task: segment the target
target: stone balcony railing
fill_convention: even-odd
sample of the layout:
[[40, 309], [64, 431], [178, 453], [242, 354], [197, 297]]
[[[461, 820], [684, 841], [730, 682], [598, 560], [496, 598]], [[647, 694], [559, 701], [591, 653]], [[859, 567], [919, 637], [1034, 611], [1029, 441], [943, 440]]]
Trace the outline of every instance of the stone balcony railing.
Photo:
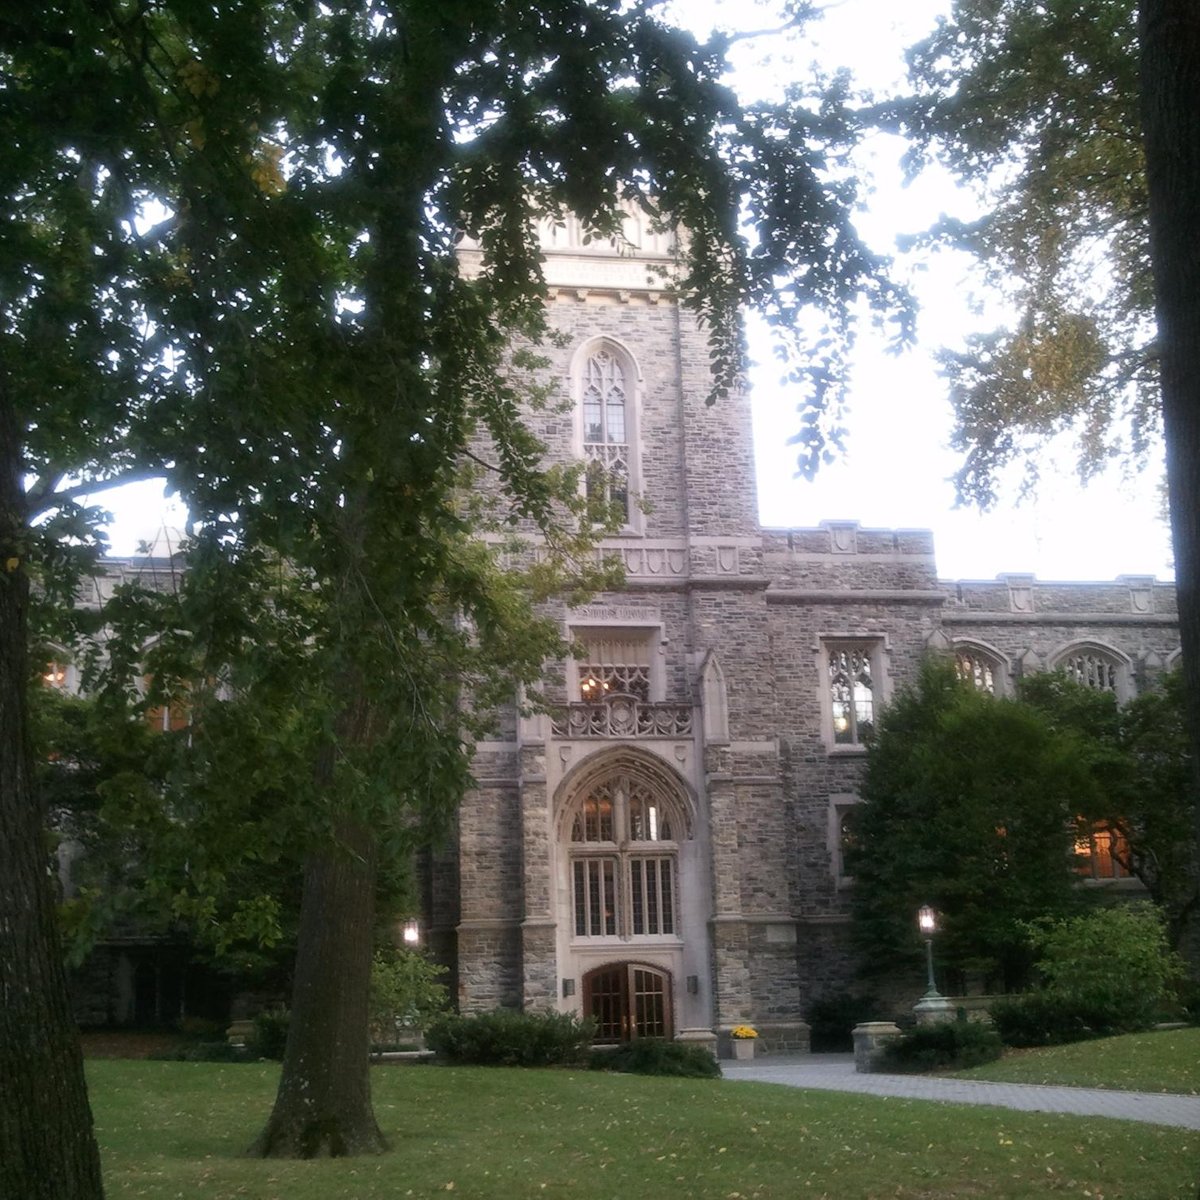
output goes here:
[[561, 738], [691, 737], [693, 730], [693, 705], [642, 702], [633, 697], [617, 696], [600, 703], [572, 703], [552, 717], [552, 735]]

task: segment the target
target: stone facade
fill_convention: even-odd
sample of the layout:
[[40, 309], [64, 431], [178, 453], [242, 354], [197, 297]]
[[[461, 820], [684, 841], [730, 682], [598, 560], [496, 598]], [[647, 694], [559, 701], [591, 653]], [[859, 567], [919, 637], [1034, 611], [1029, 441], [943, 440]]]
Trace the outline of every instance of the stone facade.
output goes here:
[[[1067, 664], [1126, 696], [1147, 685], [1179, 652], [1173, 588], [1139, 576], [1094, 584], [1053, 584], [1022, 576], [957, 583], [938, 580], [930, 533], [867, 529], [845, 521], [783, 531], [758, 527], [749, 408], [744, 396], [709, 407], [708, 349], [702, 330], [662, 285], [671, 250], [664, 236], [629, 230], [639, 253], [583, 243], [572, 225], [545, 235], [552, 315], [565, 343], [550, 353], [565, 404], [532, 417], [552, 457], [571, 460], [602, 453], [619, 464], [635, 497], [627, 531], [605, 544], [625, 561], [626, 589], [558, 615], [577, 641], [603, 643], [622, 683], [600, 700], [579, 662], [562, 664], [562, 716], [510, 717], [499, 737], [476, 748], [476, 788], [463, 802], [454, 846], [428, 857], [425, 920], [433, 949], [452, 965], [459, 1004], [466, 1011], [505, 1005], [599, 1014], [610, 1038], [652, 1031], [727, 1042], [730, 1027], [753, 1022], [765, 1051], [807, 1047], [806, 1008], [817, 997], [852, 986], [854, 966], [847, 935], [849, 886], [840, 869], [841, 820], [853, 805], [863, 762], [862, 728], [930, 651], [958, 655], [1002, 694], [1024, 673]], [[621, 390], [584, 396], [602, 365]], [[836, 708], [831, 690], [844, 667], [847, 703]]]

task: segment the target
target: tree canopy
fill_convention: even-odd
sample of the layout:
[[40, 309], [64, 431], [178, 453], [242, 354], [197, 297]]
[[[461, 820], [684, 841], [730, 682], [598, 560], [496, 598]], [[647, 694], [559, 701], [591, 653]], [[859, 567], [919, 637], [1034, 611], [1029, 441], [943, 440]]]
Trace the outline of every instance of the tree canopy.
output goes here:
[[964, 351], [941, 352], [956, 413], [955, 447], [966, 456], [955, 480], [962, 498], [987, 506], [996, 500], [997, 475], [1010, 463], [1023, 462], [1029, 482], [1037, 479], [1032, 452], [1057, 433], [1075, 433], [1081, 475], [1090, 476], [1115, 454], [1143, 462], [1161, 430], [1145, 171], [1140, 129], [1136, 16], [1132, 0], [1093, 0], [1089, 3], [958, 0], [930, 37], [907, 52], [915, 92], [895, 109], [911, 138], [909, 168], [938, 160], [981, 199], [986, 215], [970, 223], [945, 218], [927, 237], [972, 251], [1014, 311], [1011, 325], [971, 336]]
[[1080, 874], [1090, 866], [1093, 835], [1102, 834], [1121, 875], [1140, 880], [1168, 924], [1173, 945], [1185, 940], [1198, 901], [1190, 829], [1194, 818], [1181, 676], [1173, 672], [1122, 707], [1111, 692], [1092, 690], [1057, 672], [1029, 675], [1020, 682], [1018, 698], [996, 698], [959, 679], [950, 663], [927, 661], [915, 686], [900, 693], [885, 712], [870, 755], [846, 870], [856, 878], [853, 896], [857, 940], [880, 969], [915, 952], [912, 918], [918, 906], [930, 902], [944, 917], [938, 957], [955, 971], [971, 971], [1011, 988], [1024, 983], [1031, 956], [1027, 922], [1066, 915], [1109, 894], [1080, 887]]
[[[90, 541], [74, 498], [127, 473], [162, 473], [187, 501], [193, 520], [189, 567], [152, 672], [161, 695], [193, 706], [197, 747], [221, 724], [208, 697], [291, 684], [292, 723], [265, 732], [303, 751], [311, 809], [291, 1031], [276, 1111], [257, 1147], [261, 1153], [315, 1155], [381, 1148], [369, 1101], [365, 1048], [371, 924], [383, 813], [446, 811], [470, 780], [464, 743], [495, 697], [536, 680], [559, 635], [535, 607], [557, 588], [602, 583], [588, 551], [595, 534], [572, 471], [545, 467], [521, 414], [547, 400], [537, 345], [549, 336], [537, 227], [575, 213], [591, 237], [620, 239], [623, 206], [634, 205], [680, 236], [672, 293], [710, 332], [713, 401], [737, 387], [744, 364], [740, 307], [758, 307], [793, 348], [793, 372], [818, 409], [835, 397], [858, 298], [907, 326], [908, 304], [852, 228], [853, 186], [834, 177], [827, 156], [849, 133], [835, 102], [741, 105], [723, 82], [728, 36], [699, 40], [668, 25], [655, 10], [603, 0], [433, 5], [417, 0], [213, 5], [194, 0], [95, 5], [59, 0], [4, 16], [0, 29], [5, 222], [0, 258], [5, 334], [0, 369], [7, 607], [0, 693], [13, 698], [2, 793], [23, 823], [11, 843], [25, 873], [13, 904], [47, 904], [32, 797], [8, 782], [29, 776], [24, 703], [25, 598], [33, 576], [46, 596], [71, 593], [67, 551]], [[550, 556], [535, 562], [510, 542], [514, 531], [537, 537]], [[115, 667], [136, 657], [132, 632], [108, 643]], [[34, 1052], [13, 1065], [28, 1080], [47, 1068]], [[809, 345], [804, 315], [815, 308], [828, 320]], [[14, 1017], [36, 1030], [52, 1018], [33, 1008]], [[463, 269], [462, 240], [478, 248], [478, 268]], [[51, 932], [38, 941], [46, 963], [56, 956]], [[814, 421], [809, 440], [819, 455], [824, 430]], [[4, 943], [4, 970], [23, 970]], [[136, 597], [124, 628], [139, 629]], [[78, 1070], [62, 1089], [82, 1095]]]
[[868, 760], [847, 868], [855, 881], [852, 898], [855, 938], [872, 967], [882, 971], [919, 955], [915, 924], [918, 907], [930, 903], [941, 915], [938, 960], [953, 971], [978, 973], [1001, 985], [1019, 986], [1031, 966], [1022, 921], [1072, 911], [1079, 899], [1070, 860], [1071, 829], [1080, 808], [1098, 805], [1098, 785], [1076, 736], [1051, 729], [1038, 712], [1013, 700], [993, 698], [958, 678], [952, 665], [934, 659], [924, 664], [915, 686], [899, 691], [884, 711]]

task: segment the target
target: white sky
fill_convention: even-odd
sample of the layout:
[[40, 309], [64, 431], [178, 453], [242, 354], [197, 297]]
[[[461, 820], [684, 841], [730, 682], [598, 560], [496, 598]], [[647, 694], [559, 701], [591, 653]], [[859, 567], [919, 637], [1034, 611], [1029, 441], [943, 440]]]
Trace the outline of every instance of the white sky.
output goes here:
[[[944, 381], [937, 376], [932, 354], [941, 346], [955, 344], [968, 330], [985, 327], [965, 299], [973, 285], [964, 259], [944, 254], [925, 263], [910, 279], [921, 305], [917, 346], [899, 358], [886, 354], [879, 339], [864, 330], [855, 357], [847, 455], [810, 483], [795, 477], [796, 449], [786, 443], [798, 427], [794, 401], [777, 383], [778, 371], [758, 338], [752, 342], [763, 365], [752, 375], [761, 517], [770, 526], [808, 526], [824, 519], [859, 519], [865, 526], [933, 529], [942, 578], [990, 578], [1003, 571], [1032, 571], [1043, 579], [1109, 579], [1121, 574], [1173, 575], [1156, 468], [1130, 481], [1115, 469], [1083, 489], [1072, 474], [1069, 444], [1042, 462], [1043, 483], [1036, 501], [1014, 507], [1015, 491], [991, 514], [955, 509], [950, 481], [959, 459], [947, 446], [952, 421]], [[802, 74], [814, 60], [826, 71], [848, 65], [861, 85], [883, 89], [903, 76], [902, 49], [926, 34], [950, 0], [843, 0], [827, 7], [825, 17], [789, 58], [775, 44], [771, 64], [761, 63], [766, 42], [747, 43], [740, 53], [738, 85], [743, 88]], [[867, 154], [876, 189], [859, 226], [877, 251], [892, 252], [896, 235], [928, 228], [942, 211], [970, 213], [970, 203], [944, 179], [929, 178], [903, 189], [898, 165], [903, 146], [893, 139], [877, 138]], [[102, 501], [118, 518], [110, 530], [113, 554], [131, 554], [139, 540], [152, 540], [158, 528], [182, 524], [182, 508], [163, 499], [161, 485], [149, 484], [111, 494]], [[703, 29], [713, 13], [736, 12], [730, 23], [754, 29], [775, 23], [767, 7], [677, 0], [677, 17]]]

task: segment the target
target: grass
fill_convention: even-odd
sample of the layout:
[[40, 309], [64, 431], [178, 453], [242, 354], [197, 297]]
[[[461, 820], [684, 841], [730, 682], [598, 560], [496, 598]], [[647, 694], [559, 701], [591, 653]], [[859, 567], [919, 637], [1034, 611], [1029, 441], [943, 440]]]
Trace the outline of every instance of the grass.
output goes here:
[[377, 1115], [394, 1149], [385, 1157], [301, 1163], [251, 1160], [239, 1156], [267, 1115], [278, 1073], [275, 1066], [91, 1061], [88, 1068], [110, 1199], [138, 1196], [147, 1200], [366, 1200], [453, 1195], [478, 1200], [535, 1197], [601, 1200], [686, 1197], [693, 1200], [780, 1200], [788, 1198], [931, 1200], [1068, 1196], [1107, 1200], [1195, 1200], [1200, 1133], [1133, 1123], [803, 1091], [763, 1084], [647, 1078], [570, 1071], [381, 1066], [372, 1072]]
[[1057, 1047], [1009, 1051], [999, 1061], [956, 1073], [957, 1077], [982, 1080], [1190, 1094], [1200, 1094], [1200, 1027], [1177, 1030], [1143, 1033], [1076, 1043]]

